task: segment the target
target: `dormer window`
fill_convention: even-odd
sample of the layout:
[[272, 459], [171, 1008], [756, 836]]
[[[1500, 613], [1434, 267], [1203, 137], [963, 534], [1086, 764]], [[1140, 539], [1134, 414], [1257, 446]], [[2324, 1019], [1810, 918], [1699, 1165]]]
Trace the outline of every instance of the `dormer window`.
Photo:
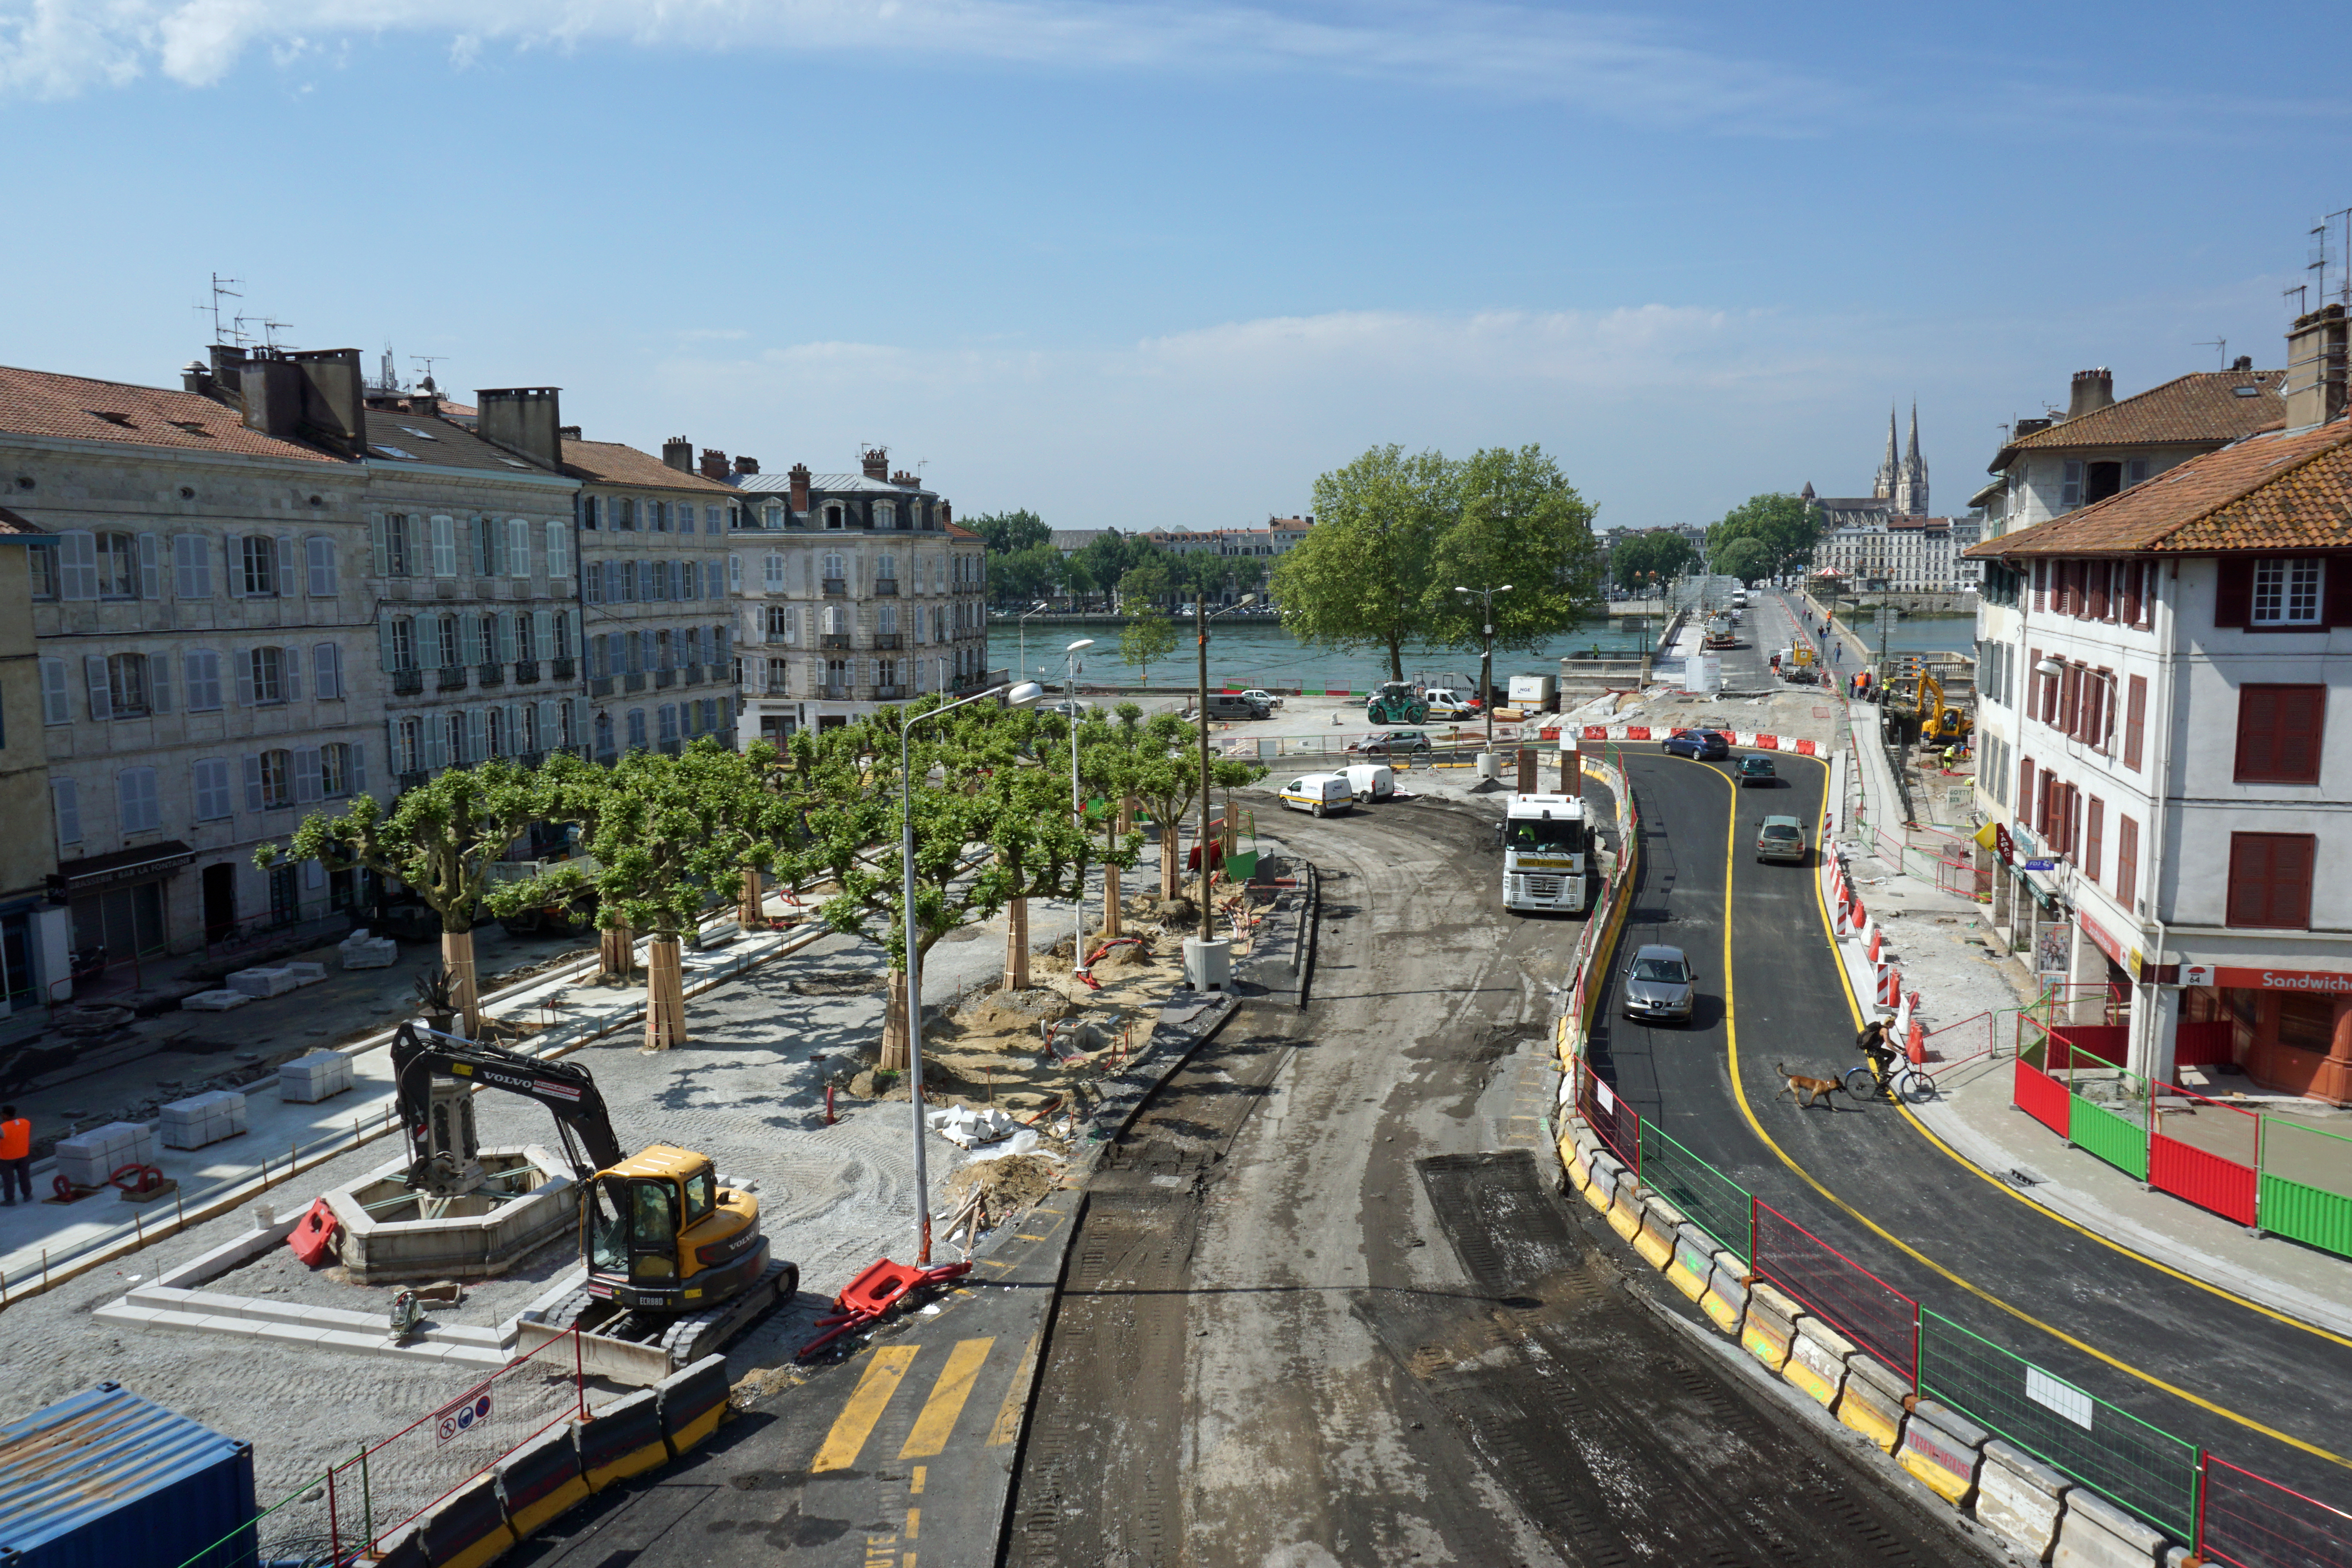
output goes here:
[[845, 521], [844, 508], [838, 503], [828, 503], [824, 510], [824, 527], [829, 530], [839, 530], [844, 528]]

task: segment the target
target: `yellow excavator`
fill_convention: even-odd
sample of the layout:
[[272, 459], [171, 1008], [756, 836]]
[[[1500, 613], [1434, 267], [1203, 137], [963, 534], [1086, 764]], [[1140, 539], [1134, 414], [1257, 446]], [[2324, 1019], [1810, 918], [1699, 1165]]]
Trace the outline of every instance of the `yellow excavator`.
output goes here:
[[1917, 679], [1914, 705], [1921, 725], [1921, 741], [1940, 746], [1965, 742], [1973, 728], [1973, 719], [1956, 705], [1947, 704], [1941, 684], [1923, 669]]

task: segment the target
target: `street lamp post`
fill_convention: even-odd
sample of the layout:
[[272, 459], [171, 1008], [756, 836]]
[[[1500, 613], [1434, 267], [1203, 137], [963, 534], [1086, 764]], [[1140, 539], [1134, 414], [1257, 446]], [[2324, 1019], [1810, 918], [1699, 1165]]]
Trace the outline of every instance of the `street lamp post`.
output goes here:
[[1485, 716], [1485, 752], [1489, 765], [1493, 765], [1493, 685], [1491, 678], [1492, 637], [1495, 629], [1492, 624], [1492, 599], [1496, 594], [1511, 592], [1513, 586], [1507, 584], [1476, 590], [1458, 585], [1454, 592], [1466, 596], [1475, 595], [1481, 599], [1484, 645], [1482, 662], [1481, 699]]
[[1027, 618], [1048, 608], [1049, 605], [1045, 601], [1038, 601], [1027, 611], [1016, 617], [1020, 668], [1020, 673], [1026, 674], [1025, 657], [1025, 622]]
[[[1073, 824], [1083, 838], [1085, 827], [1079, 771], [1078, 703], [1075, 694], [1075, 677], [1078, 653], [1096, 645], [1093, 638], [1085, 638], [1071, 642], [1066, 648], [1066, 695], [1071, 738], [1071, 788]], [[1081, 873], [1076, 891], [1076, 917], [1072, 964], [1074, 975], [1084, 968], [1084, 880]]]
[[919, 1223], [919, 1264], [929, 1264], [932, 1220], [929, 1211], [921, 1064], [920, 957], [914, 922], [916, 898], [914, 816], [910, 738], [914, 728], [970, 703], [1002, 695], [1008, 707], [1025, 707], [1037, 701], [1044, 689], [1032, 681], [994, 687], [901, 721], [902, 806], [902, 936], [905, 951], [905, 1010], [908, 1053], [908, 1077], [912, 1111], [914, 1184]]
[[[1195, 845], [1199, 857], [1200, 942], [1205, 945], [1213, 939], [1213, 907], [1210, 897], [1212, 830], [1211, 826], [1212, 800], [1210, 762], [1209, 722], [1206, 706], [1207, 688], [1207, 622], [1213, 617], [1206, 610], [1203, 595], [1194, 594], [1196, 629], [1197, 674], [1196, 712], [1199, 727], [1199, 747], [1201, 805], [1201, 829]], [[1257, 595], [1250, 593], [1215, 613], [1220, 615], [1255, 604]]]

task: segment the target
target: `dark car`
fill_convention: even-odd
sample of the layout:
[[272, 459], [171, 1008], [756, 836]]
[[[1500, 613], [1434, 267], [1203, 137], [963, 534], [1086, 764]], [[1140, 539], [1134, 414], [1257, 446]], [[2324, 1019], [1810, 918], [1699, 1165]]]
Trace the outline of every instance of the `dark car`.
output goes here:
[[1777, 774], [1774, 761], [1770, 756], [1751, 754], [1738, 758], [1738, 773], [1739, 783], [1744, 786], [1750, 784], [1761, 784], [1769, 785], [1777, 784]]
[[1722, 760], [1731, 755], [1728, 740], [1718, 732], [1706, 730], [1690, 730], [1675, 734], [1663, 742], [1662, 750], [1665, 754], [1685, 756], [1696, 760]]

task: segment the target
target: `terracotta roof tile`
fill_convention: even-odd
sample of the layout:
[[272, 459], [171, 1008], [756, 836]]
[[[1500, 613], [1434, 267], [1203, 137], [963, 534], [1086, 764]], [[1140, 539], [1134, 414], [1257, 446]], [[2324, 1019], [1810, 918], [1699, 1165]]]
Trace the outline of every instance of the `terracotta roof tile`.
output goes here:
[[0, 433], [144, 446], [188, 451], [223, 452], [293, 461], [326, 463], [342, 460], [320, 449], [246, 428], [238, 412], [200, 395], [0, 365]]
[[2352, 548], [2352, 422], [2342, 420], [2295, 434], [2267, 432], [2191, 459], [2131, 489], [2058, 518], [1971, 546], [1967, 555], [1983, 558]]
[[[2189, 374], [2077, 418], [2062, 421], [2011, 442], [1992, 467], [1998, 472], [2016, 451], [2233, 441], [2284, 421], [2284, 406], [2279, 391], [2286, 374], [2282, 370]], [[2253, 395], [2241, 395], [2240, 387], [2256, 388]]]
[[663, 488], [732, 497], [737, 493], [732, 487], [709, 479], [697, 472], [670, 468], [657, 457], [623, 444], [563, 437], [562, 446], [564, 470], [569, 476], [584, 481], [646, 488]]
[[0, 506], [0, 536], [10, 536], [48, 538], [54, 537], [47, 531], [5, 506]]

